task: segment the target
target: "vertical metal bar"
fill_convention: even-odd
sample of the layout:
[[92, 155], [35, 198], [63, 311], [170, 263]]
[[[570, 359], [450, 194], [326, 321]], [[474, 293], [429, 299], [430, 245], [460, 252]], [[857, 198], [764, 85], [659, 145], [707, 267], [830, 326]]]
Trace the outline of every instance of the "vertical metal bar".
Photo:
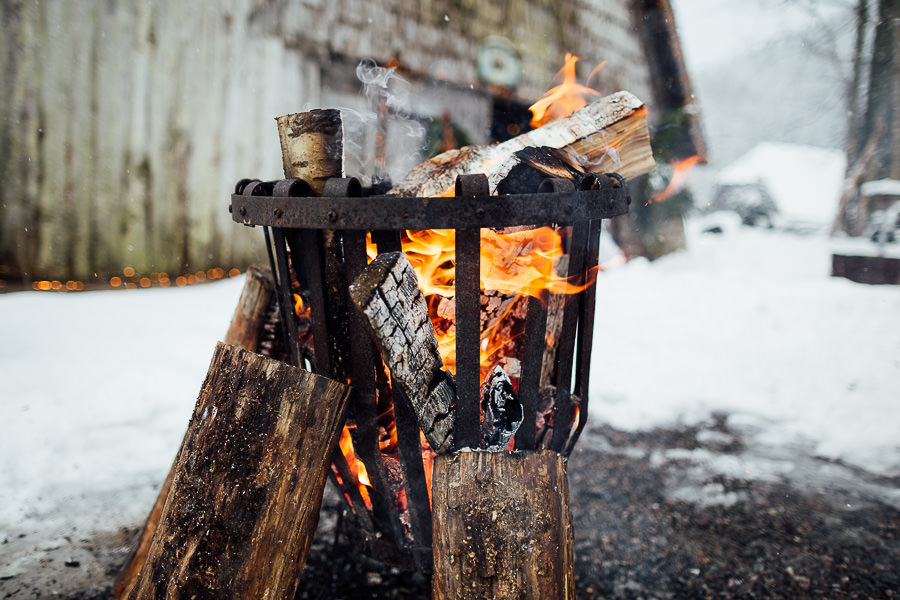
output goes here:
[[325, 295], [322, 263], [317, 231], [313, 230], [287, 230], [287, 236], [292, 249], [293, 267], [301, 286], [306, 292], [310, 307], [310, 315], [315, 355], [314, 371], [318, 374], [333, 378], [327, 318], [325, 307]]
[[[403, 538], [402, 528], [392, 490], [387, 482], [386, 473], [378, 443], [377, 402], [375, 379], [375, 351], [359, 311], [349, 310], [348, 319], [349, 323], [352, 385], [354, 390], [354, 416], [357, 425], [353, 434], [356, 450], [367, 471], [371, 483], [370, 494], [379, 529], [392, 544], [399, 547]], [[348, 284], [353, 281], [366, 266], [365, 231], [345, 231], [343, 235], [344, 261]]]
[[540, 298], [529, 296], [525, 327], [525, 336], [521, 375], [519, 380], [518, 397], [523, 406], [523, 421], [515, 435], [515, 450], [535, 450], [536, 419], [540, 379], [544, 350], [546, 345], [547, 307], [549, 296], [545, 291]]
[[[284, 322], [284, 314], [282, 311], [282, 299], [280, 279], [273, 252], [271, 235], [270, 237], [269, 227], [263, 226], [266, 249], [268, 257], [270, 269], [273, 277], [274, 289], [276, 290], [275, 299], [281, 320]], [[288, 348], [288, 352], [292, 352], [291, 347], [290, 334], [287, 325], [280, 327], [284, 348]]]
[[456, 375], [457, 387], [456, 423], [454, 432], [456, 449], [479, 447], [480, 434], [480, 231], [477, 227], [456, 230], [455, 261]]
[[[569, 427], [573, 417], [573, 406], [570, 395], [573, 366], [575, 340], [580, 309], [579, 302], [580, 294], [573, 294], [566, 298], [560, 342], [556, 357], [557, 363], [557, 394], [553, 434], [550, 449], [561, 452], [569, 436]], [[570, 279], [578, 277], [582, 274], [588, 235], [588, 221], [582, 221], [573, 225], [569, 248], [569, 264], [568, 275]]]
[[[410, 514], [411, 527], [416, 544], [413, 553], [420, 569], [431, 571], [431, 548], [433, 532], [427, 481], [422, 457], [419, 425], [412, 404], [398, 385], [392, 385], [392, 397], [398, 447], [404, 476], [404, 483], [407, 495]], [[400, 233], [395, 231], [378, 231], [371, 234], [377, 245], [379, 253], [402, 251]]]
[[282, 320], [288, 337], [288, 347], [293, 365], [300, 366], [302, 357], [296, 320], [293, 308], [293, 296], [291, 288], [287, 254], [287, 247], [285, 243], [283, 228], [273, 228], [273, 237], [279, 274], [278, 281], [279, 306]]
[[578, 328], [577, 351], [575, 366], [575, 392], [581, 401], [578, 422], [575, 429], [571, 434], [563, 453], [567, 456], [571, 453], [578, 439], [586, 424], [588, 415], [590, 372], [595, 317], [597, 278], [599, 274], [597, 270], [599, 259], [599, 242], [601, 231], [601, 220], [595, 220], [590, 223], [587, 252], [584, 267], [585, 276], [593, 278], [590, 284], [581, 294], [581, 315]]

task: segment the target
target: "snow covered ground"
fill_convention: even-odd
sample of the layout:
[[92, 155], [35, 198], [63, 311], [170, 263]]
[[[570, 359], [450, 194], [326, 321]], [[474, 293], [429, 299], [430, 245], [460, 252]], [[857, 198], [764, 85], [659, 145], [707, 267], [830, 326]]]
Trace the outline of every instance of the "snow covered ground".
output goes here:
[[[867, 286], [829, 277], [829, 241], [823, 234], [803, 236], [744, 228], [719, 215], [724, 234], [702, 234], [709, 222], [691, 221], [688, 227], [689, 249], [650, 263], [637, 260], [603, 274], [599, 281], [590, 423], [630, 430], [701, 421], [717, 410], [730, 414], [729, 423], [757, 442], [799, 457], [823, 456], [878, 474], [900, 475], [900, 287]], [[30, 549], [47, 548], [67, 536], [83, 538], [142, 523], [177, 450], [217, 340], [224, 335], [243, 283], [241, 278], [194, 287], [62, 294], [29, 292], [0, 295], [0, 379], [0, 578], [24, 572], [38, 559]]]

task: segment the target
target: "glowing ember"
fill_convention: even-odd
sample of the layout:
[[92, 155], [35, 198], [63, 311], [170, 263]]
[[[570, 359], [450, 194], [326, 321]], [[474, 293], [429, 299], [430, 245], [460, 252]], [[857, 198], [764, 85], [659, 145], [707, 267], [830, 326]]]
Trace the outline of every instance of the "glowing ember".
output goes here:
[[673, 175], [666, 188], [661, 192], [655, 193], [647, 203], [655, 202], [662, 202], [666, 200], [683, 189], [689, 180], [689, 176], [691, 169], [703, 159], [699, 156], [695, 155], [680, 161], [673, 161], [671, 165], [673, 169]]
[[[575, 66], [579, 58], [567, 52], [564, 65], [557, 75], [563, 78], [562, 83], [552, 88], [534, 104], [530, 108], [533, 115], [531, 122], [532, 127], [538, 127], [566, 116], [578, 110], [588, 104], [584, 96], [596, 96], [600, 93], [593, 89], [577, 83]], [[594, 72], [606, 64], [601, 63]]]

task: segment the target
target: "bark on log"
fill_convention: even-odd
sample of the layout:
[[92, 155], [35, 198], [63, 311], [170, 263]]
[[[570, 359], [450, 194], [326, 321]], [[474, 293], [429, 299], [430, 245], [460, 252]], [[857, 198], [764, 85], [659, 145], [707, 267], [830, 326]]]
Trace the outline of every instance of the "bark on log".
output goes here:
[[299, 178], [305, 180], [315, 190], [318, 195], [322, 195], [326, 180], [333, 177], [343, 177], [344, 161], [343, 126], [341, 111], [334, 109], [322, 109], [280, 116], [276, 120], [282, 151], [284, 173], [286, 178]]
[[224, 340], [226, 344], [232, 345], [246, 350], [257, 351], [264, 331], [263, 326], [268, 317], [268, 312], [274, 293], [274, 286], [271, 268], [259, 265], [252, 265], [247, 271], [244, 285], [234, 314]]
[[422, 431], [434, 451], [440, 454], [449, 451], [453, 446], [454, 415], [452, 408], [456, 398], [455, 386], [449, 373], [442, 371], [443, 364], [425, 300], [412, 267], [405, 255], [399, 251], [380, 255], [366, 267], [350, 287], [351, 298], [368, 322], [374, 340], [391, 372], [392, 379], [398, 383], [413, 405]]
[[436, 600], [482, 598], [543, 598], [566, 599], [574, 598], [573, 532], [565, 464], [561, 456], [551, 451], [513, 453], [507, 452], [464, 451], [435, 459], [433, 480], [434, 568], [432, 598]]
[[[248, 270], [240, 298], [223, 343], [254, 352], [258, 351], [274, 288], [271, 271], [268, 267], [253, 264]], [[160, 517], [171, 485], [178, 459], [177, 454], [169, 472], [158, 493], [157, 497], [130, 557], [114, 582], [113, 591], [116, 598], [123, 598], [133, 587], [146, 559], [152, 540], [160, 521]]]
[[476, 147], [471, 146], [449, 151], [435, 157], [411, 170], [408, 175], [391, 189], [390, 195], [421, 197], [437, 196], [453, 190], [457, 174], [483, 173], [490, 174], [514, 153], [528, 147], [546, 146], [563, 149], [579, 158], [580, 162], [588, 172], [616, 172], [626, 178], [635, 177], [652, 169], [655, 165], [649, 141], [649, 134], [643, 102], [627, 91], [620, 91], [590, 104], [569, 116], [496, 145]]
[[332, 451], [338, 439], [350, 388], [345, 385], [219, 342], [178, 457], [170, 491], [144, 565], [128, 598], [232, 597], [237, 598], [293, 598], [314, 532]]

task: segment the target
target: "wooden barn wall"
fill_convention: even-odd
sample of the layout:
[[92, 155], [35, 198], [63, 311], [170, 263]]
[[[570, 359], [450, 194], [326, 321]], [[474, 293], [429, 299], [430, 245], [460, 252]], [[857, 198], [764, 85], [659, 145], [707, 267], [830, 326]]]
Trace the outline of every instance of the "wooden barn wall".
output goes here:
[[[184, 273], [214, 266], [242, 266], [261, 258], [261, 233], [234, 225], [225, 209], [233, 183], [243, 176], [279, 178], [281, 165], [274, 116], [341, 101], [364, 108], [344, 73], [363, 56], [382, 62], [397, 59], [423, 96], [418, 111], [438, 115], [450, 104], [464, 109], [477, 142], [485, 136], [476, 124], [490, 114], [485, 93], [476, 89], [475, 56], [480, 41], [487, 35], [505, 35], [522, 55], [524, 77], [518, 96], [532, 100], [548, 87], [567, 50], [584, 57], [585, 72], [602, 59], [610, 62], [597, 82], [604, 93], [627, 87], [650, 102], [647, 69], [626, 0], [417, 0], [231, 0], [213, 3], [113, 1], [32, 0], [0, 2], [0, 20], [4, 33], [0, 46], [0, 175], [0, 263], [20, 272], [25, 279], [86, 279], [118, 273], [128, 265], [140, 272]], [[447, 80], [449, 92], [436, 91], [431, 76]]]

